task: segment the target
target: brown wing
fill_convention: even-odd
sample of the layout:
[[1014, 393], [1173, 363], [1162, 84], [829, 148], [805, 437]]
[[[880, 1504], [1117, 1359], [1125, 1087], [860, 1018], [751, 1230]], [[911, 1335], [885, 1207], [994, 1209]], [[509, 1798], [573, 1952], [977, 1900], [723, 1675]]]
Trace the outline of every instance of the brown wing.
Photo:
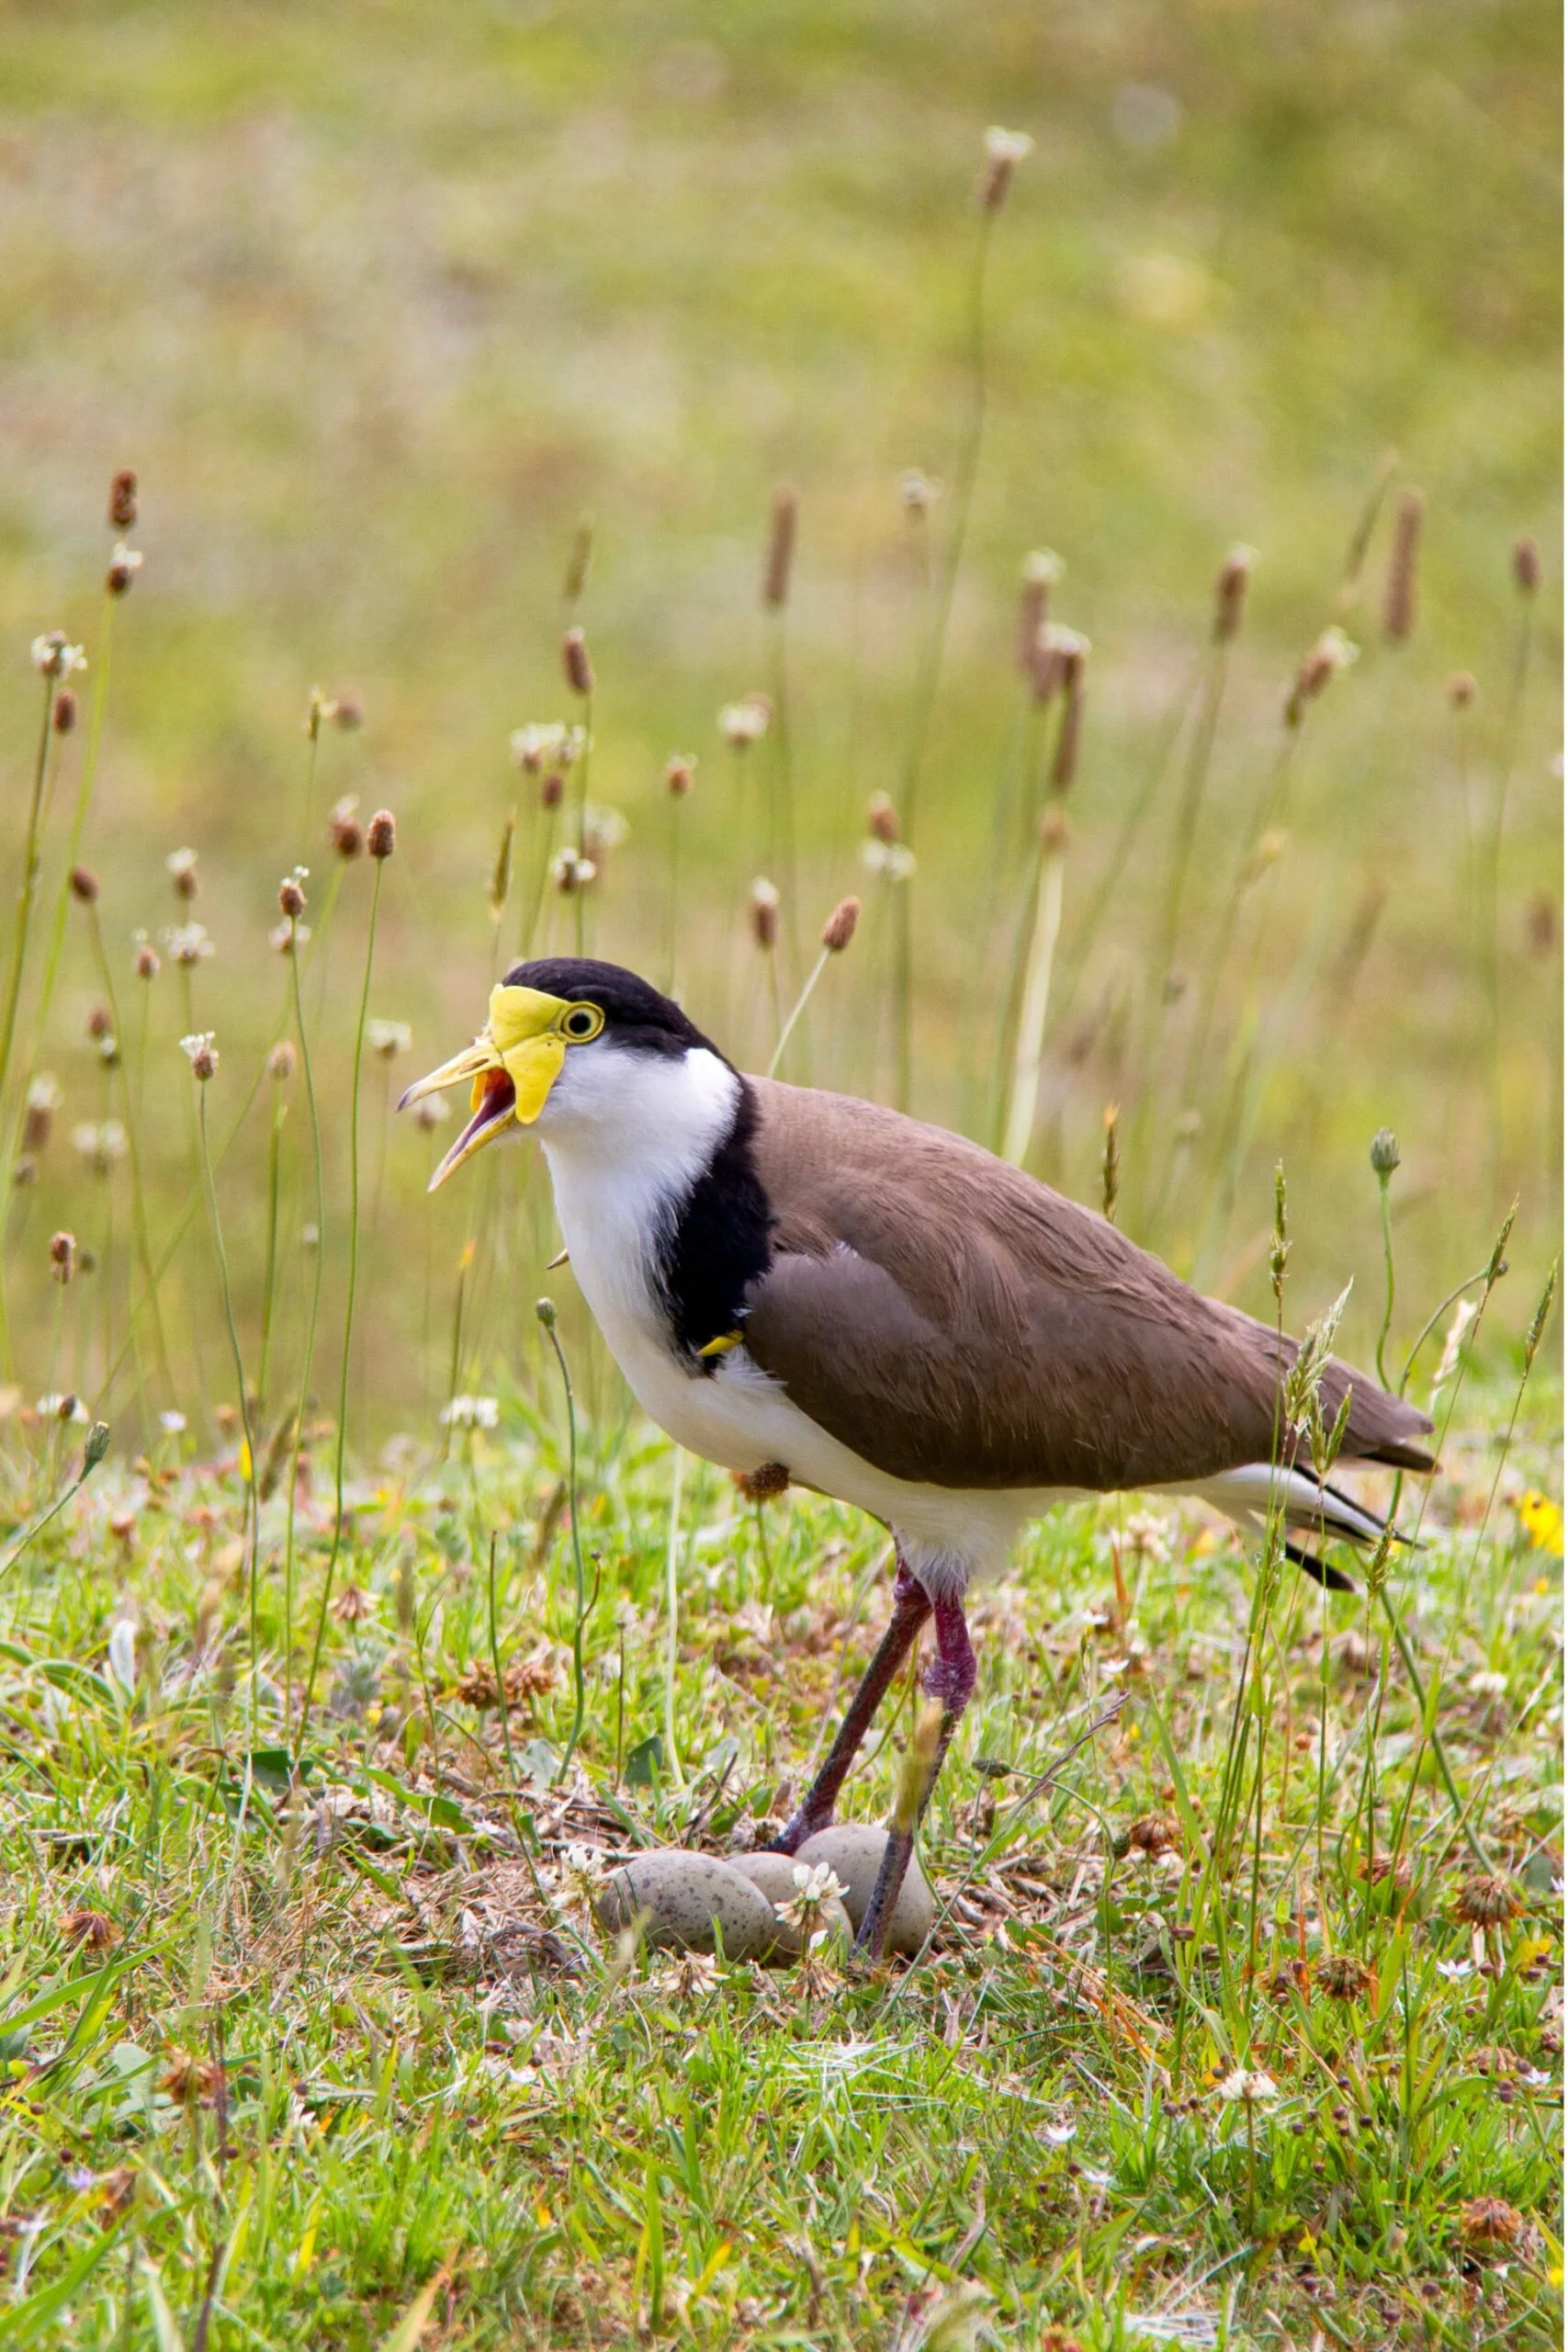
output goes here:
[[[748, 1300], [747, 1348], [808, 1416], [865, 1459], [894, 1476], [952, 1487], [1067, 1486], [1103, 1491], [1195, 1479], [1269, 1458], [1274, 1448], [1281, 1347], [1269, 1328], [1197, 1293], [1103, 1220], [961, 1138], [853, 1099], [757, 1080], [756, 1164], [776, 1216], [774, 1261]], [[1342, 1457], [1429, 1469], [1431, 1457], [1414, 1442], [1431, 1423], [1337, 1360], [1323, 1382], [1325, 1415], [1353, 1394]]]

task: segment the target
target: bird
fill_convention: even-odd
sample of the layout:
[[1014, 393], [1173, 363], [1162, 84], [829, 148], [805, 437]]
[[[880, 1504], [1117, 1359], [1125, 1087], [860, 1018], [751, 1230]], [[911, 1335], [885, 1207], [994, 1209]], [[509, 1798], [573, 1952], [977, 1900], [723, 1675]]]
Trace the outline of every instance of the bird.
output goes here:
[[[964, 1600], [974, 1583], [999, 1574], [1021, 1529], [1062, 1502], [1129, 1489], [1198, 1496], [1252, 1532], [1278, 1513], [1290, 1557], [1329, 1587], [1350, 1584], [1312, 1544], [1334, 1537], [1365, 1548], [1393, 1535], [1382, 1519], [1314, 1471], [1306, 1440], [1281, 1405], [1298, 1344], [1276, 1329], [1197, 1292], [1106, 1219], [960, 1136], [863, 1099], [744, 1074], [674, 1001], [629, 969], [591, 957], [526, 959], [506, 971], [473, 1044], [406, 1089], [399, 1108], [468, 1080], [472, 1114], [429, 1179], [432, 1192], [497, 1140], [536, 1136], [547, 1160], [566, 1257], [611, 1352], [642, 1408], [678, 1444], [769, 1492], [792, 1483], [860, 1508], [890, 1531], [895, 1562], [888, 1623], [817, 1775], [774, 1843], [786, 1855], [831, 1822], [843, 1783], [879, 1704], [930, 1623], [934, 1650], [922, 1680], [933, 1711], [923, 1791], [897, 1810], [856, 1947], [879, 1961], [919, 1825], [977, 1676]], [[1337, 1462], [1429, 1473], [1428, 1418], [1331, 1355], [1318, 1375], [1322, 1417], [1341, 1425]]]

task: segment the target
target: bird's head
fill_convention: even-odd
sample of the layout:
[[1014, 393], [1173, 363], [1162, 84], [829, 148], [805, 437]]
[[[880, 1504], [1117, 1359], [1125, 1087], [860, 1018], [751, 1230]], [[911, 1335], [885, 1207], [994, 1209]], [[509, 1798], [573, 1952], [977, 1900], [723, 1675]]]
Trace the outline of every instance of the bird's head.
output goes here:
[[632, 1091], [626, 1080], [651, 1061], [682, 1061], [693, 1048], [713, 1049], [676, 1004], [624, 967], [592, 959], [559, 956], [518, 964], [491, 993], [488, 1021], [469, 1046], [405, 1090], [398, 1108], [467, 1080], [471, 1084], [471, 1117], [429, 1181], [432, 1192], [486, 1144], [523, 1128], [538, 1127], [543, 1134], [573, 1118], [613, 1117]]

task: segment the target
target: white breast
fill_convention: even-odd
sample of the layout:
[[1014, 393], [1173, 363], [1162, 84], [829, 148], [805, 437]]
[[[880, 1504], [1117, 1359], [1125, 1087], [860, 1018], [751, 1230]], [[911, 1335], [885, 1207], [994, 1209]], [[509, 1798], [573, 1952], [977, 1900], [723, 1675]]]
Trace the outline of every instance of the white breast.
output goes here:
[[929, 1585], [961, 1589], [972, 1575], [999, 1574], [1018, 1528], [1062, 1496], [1021, 1490], [960, 1490], [900, 1481], [865, 1462], [805, 1415], [740, 1347], [724, 1354], [711, 1373], [694, 1373], [674, 1348], [658, 1290], [653, 1251], [733, 1122], [739, 1081], [720, 1058], [703, 1048], [669, 1059], [600, 1046], [570, 1057], [537, 1125], [572, 1270], [605, 1340], [640, 1405], [681, 1446], [735, 1472], [781, 1462], [796, 1482], [867, 1510], [898, 1533], [911, 1566]]

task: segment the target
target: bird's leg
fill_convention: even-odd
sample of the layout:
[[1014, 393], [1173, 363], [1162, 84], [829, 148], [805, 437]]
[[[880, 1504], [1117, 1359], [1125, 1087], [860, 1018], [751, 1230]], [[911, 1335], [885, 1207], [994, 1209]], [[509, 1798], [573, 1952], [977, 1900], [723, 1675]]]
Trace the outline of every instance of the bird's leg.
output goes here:
[[944, 1597], [932, 1603], [938, 1655], [924, 1677], [924, 1690], [938, 1706], [927, 1712], [936, 1721], [918, 1726], [897, 1796], [878, 1876], [856, 1939], [856, 1951], [874, 1962], [880, 1959], [913, 1849], [915, 1833], [927, 1807], [949, 1745], [976, 1685], [976, 1667], [961, 1597]]
[[829, 1753], [795, 1814], [769, 1850], [794, 1855], [805, 1839], [831, 1822], [838, 1795], [850, 1766], [884, 1696], [908, 1655], [932, 1607], [929, 1597], [901, 1559], [894, 1585], [892, 1614], [886, 1631], [852, 1700]]

